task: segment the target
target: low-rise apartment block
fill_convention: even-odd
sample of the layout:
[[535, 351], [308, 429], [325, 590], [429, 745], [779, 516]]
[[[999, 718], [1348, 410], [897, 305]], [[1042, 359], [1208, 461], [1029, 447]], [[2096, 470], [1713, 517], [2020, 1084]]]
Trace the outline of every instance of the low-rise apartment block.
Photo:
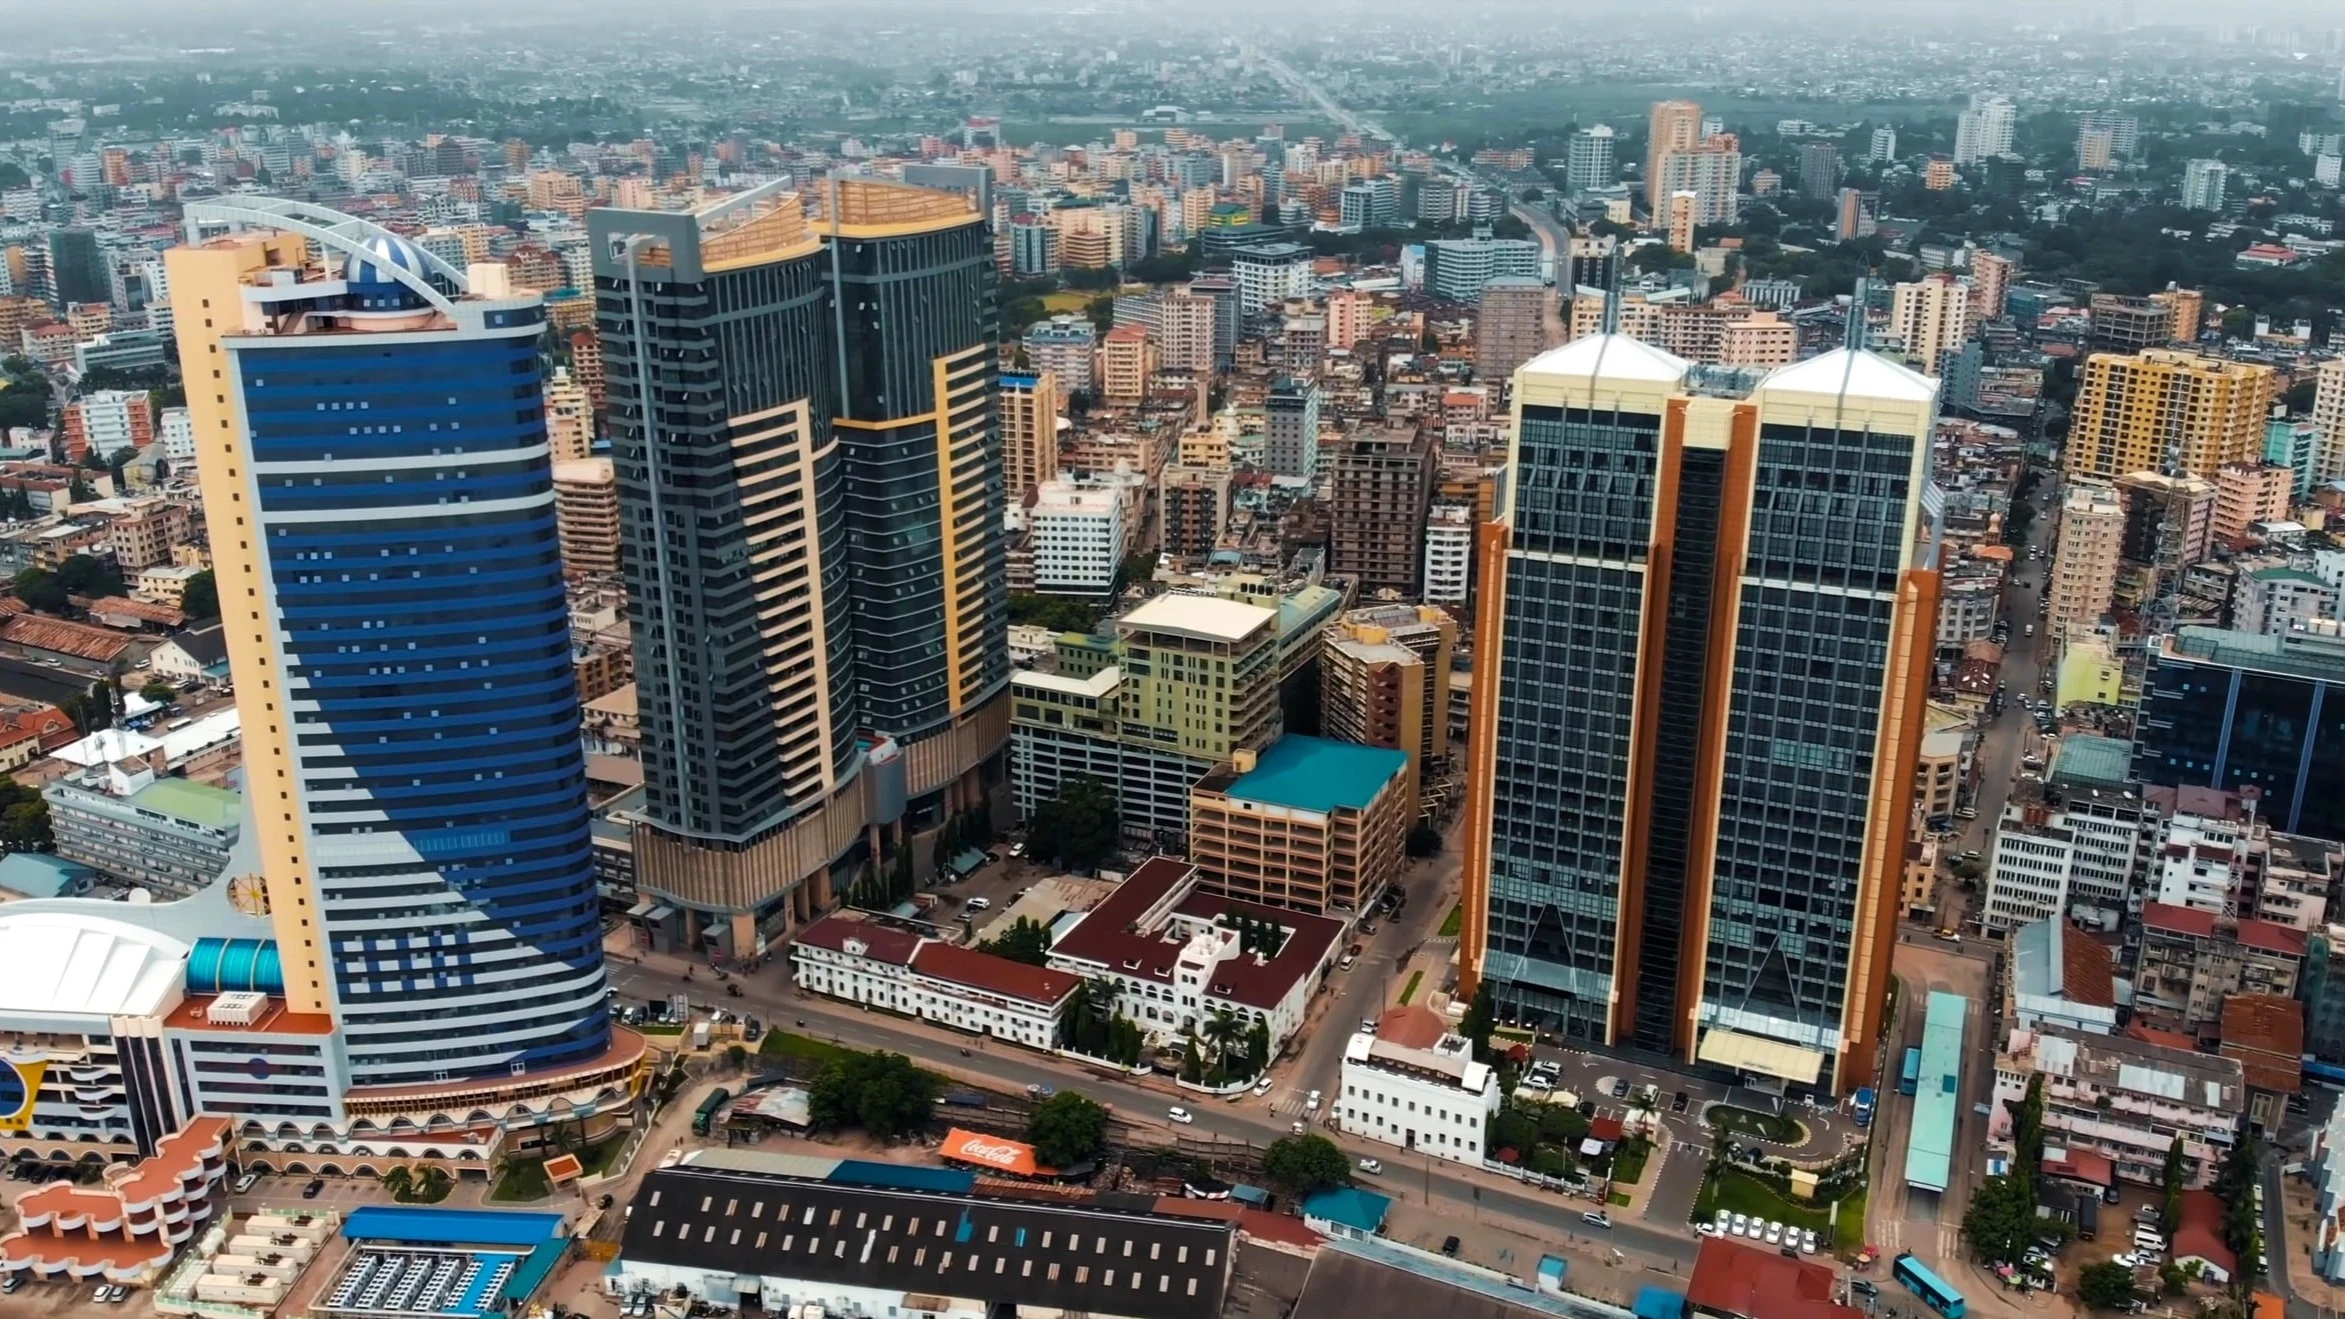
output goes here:
[[2127, 1035], [2100, 1035], [2047, 1026], [2037, 1029], [2014, 1028], [1996, 1059], [1989, 1144], [2008, 1149], [2012, 1134], [2012, 1109], [2024, 1098], [2032, 1076], [2044, 1077], [2046, 1143], [2107, 1156], [2119, 1178], [2142, 1185], [2161, 1186], [2166, 1158], [2176, 1135], [2182, 1137], [2186, 1186], [2205, 1186], [2234, 1140], [2249, 1098], [2240, 1062]]

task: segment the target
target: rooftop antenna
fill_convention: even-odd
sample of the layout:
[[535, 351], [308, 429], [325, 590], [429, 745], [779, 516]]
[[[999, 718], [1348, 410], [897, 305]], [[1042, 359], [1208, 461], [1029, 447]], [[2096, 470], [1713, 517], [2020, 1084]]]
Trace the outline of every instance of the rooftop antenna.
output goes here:
[[1844, 332], [1844, 347], [1852, 351], [1862, 351], [1866, 349], [1867, 331], [1867, 317], [1871, 279], [1861, 275], [1855, 282]]

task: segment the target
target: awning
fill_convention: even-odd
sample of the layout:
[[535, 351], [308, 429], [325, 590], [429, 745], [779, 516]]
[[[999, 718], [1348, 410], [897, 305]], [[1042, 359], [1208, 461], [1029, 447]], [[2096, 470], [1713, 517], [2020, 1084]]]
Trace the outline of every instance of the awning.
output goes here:
[[675, 914], [674, 909], [665, 905], [654, 906], [643, 918], [649, 923], [657, 923], [665, 921]]
[[639, 918], [645, 916], [654, 909], [654, 901], [650, 899], [641, 899], [629, 908], [626, 914], [629, 918]]
[[1697, 1060], [1742, 1072], [1777, 1077], [1787, 1081], [1813, 1085], [1819, 1078], [1824, 1059], [1820, 1052], [1781, 1042], [1714, 1027], [1705, 1034], [1697, 1051]]

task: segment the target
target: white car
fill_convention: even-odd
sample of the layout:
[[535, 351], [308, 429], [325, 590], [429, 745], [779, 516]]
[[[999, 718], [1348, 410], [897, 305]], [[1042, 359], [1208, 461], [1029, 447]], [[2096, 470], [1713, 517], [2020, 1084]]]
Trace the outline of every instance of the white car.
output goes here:
[[1546, 1076], [1538, 1074], [1533, 1074], [1525, 1078], [1524, 1084], [1526, 1088], [1536, 1091], [1547, 1091], [1552, 1089], [1552, 1081]]
[[1306, 1111], [1315, 1112], [1319, 1107], [1322, 1101], [1322, 1092], [1315, 1089], [1309, 1092], [1306, 1099]]
[[1812, 1254], [1817, 1253], [1818, 1239], [1816, 1233], [1811, 1229], [1801, 1229], [1802, 1237], [1800, 1247], [1803, 1253]]
[[972, 897], [965, 905], [966, 909], [972, 911], [984, 911], [989, 909], [991, 905], [990, 899], [982, 897]]
[[1749, 1235], [1749, 1221], [1745, 1214], [1735, 1213], [1732, 1217], [1730, 1230], [1732, 1235], [1740, 1237]]
[[237, 1194], [247, 1194], [259, 1183], [262, 1174], [257, 1171], [246, 1171], [237, 1178], [233, 1185], [233, 1191]]
[[1723, 1236], [1729, 1233], [1731, 1215], [1727, 1211], [1722, 1209], [1715, 1212], [1713, 1226], [1717, 1235]]
[[1358, 1168], [1361, 1172], [1373, 1175], [1384, 1173], [1384, 1166], [1380, 1160], [1373, 1158], [1363, 1158], [1358, 1161]]
[[1770, 1219], [1766, 1225], [1764, 1239], [1769, 1245], [1777, 1245], [1781, 1244], [1784, 1229], [1784, 1225]]
[[1022, 857], [1026, 851], [1026, 844], [1023, 842], [1018, 842], [1011, 845], [1008, 854], [1012, 857]]
[[1273, 1086], [1273, 1079], [1266, 1074], [1253, 1086], [1253, 1092], [1257, 1095], [1267, 1094]]
[[1168, 1119], [1172, 1122], [1185, 1125], [1193, 1123], [1194, 1119], [1193, 1114], [1183, 1107], [1175, 1106], [1168, 1109]]
[[2141, 1256], [2131, 1253], [2123, 1253], [2113, 1257], [2113, 1262], [2127, 1268], [2135, 1268], [2140, 1267], [2149, 1262]]

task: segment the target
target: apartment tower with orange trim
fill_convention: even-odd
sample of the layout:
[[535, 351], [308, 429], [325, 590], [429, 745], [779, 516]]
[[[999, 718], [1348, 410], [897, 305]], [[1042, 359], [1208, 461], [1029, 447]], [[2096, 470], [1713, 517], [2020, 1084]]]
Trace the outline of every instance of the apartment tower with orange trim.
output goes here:
[[1477, 650], [1468, 770], [1465, 992], [1487, 979], [1501, 1019], [1579, 1041], [1835, 1094], [1864, 1083], [1880, 1047], [1896, 902], [1937, 609], [1936, 531], [1926, 494], [1937, 382], [1860, 349], [1843, 349], [1770, 373], [1699, 367], [1619, 334], [1593, 334], [1536, 358], [1515, 374], [1515, 446], [1499, 516], [1481, 532], [1483, 612], [1496, 623]]
[[599, 209], [589, 212], [611, 433], [619, 484], [647, 796], [632, 833], [638, 886], [653, 944], [743, 959], [761, 956], [832, 901], [864, 866], [885, 868], [897, 837], [978, 805], [1001, 778], [1009, 724], [1003, 468], [994, 415], [997, 280], [986, 218], [964, 194], [838, 176], [805, 185], [772, 184], [687, 212]]

